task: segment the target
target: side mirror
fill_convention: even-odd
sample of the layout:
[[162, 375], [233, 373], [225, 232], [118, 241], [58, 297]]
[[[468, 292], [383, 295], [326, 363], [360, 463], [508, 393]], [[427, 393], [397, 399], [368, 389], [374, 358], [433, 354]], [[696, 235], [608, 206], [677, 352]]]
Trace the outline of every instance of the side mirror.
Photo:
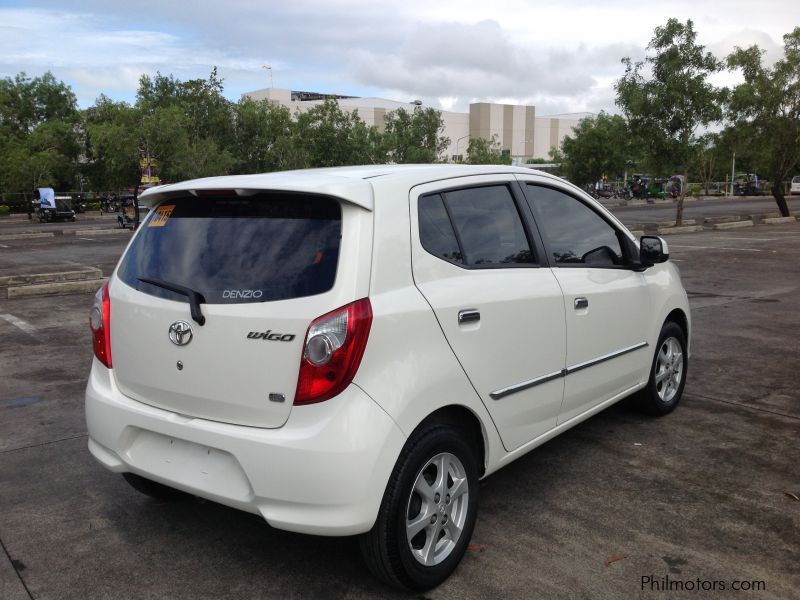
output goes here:
[[643, 266], [647, 267], [652, 266], [657, 263], [661, 263], [666, 262], [669, 258], [668, 244], [662, 237], [656, 236], [642, 236], [640, 239], [640, 260]]

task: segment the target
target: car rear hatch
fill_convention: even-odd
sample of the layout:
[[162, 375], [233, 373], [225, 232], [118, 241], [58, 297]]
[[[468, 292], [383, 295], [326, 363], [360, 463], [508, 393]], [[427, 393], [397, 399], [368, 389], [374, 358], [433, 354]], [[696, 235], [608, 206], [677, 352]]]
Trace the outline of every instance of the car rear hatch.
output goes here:
[[280, 427], [288, 418], [293, 404], [305, 334], [312, 319], [367, 294], [369, 264], [364, 265], [363, 242], [371, 238], [371, 212], [338, 199], [317, 194], [261, 191], [240, 195], [232, 191], [206, 191], [198, 196], [187, 193], [164, 201], [151, 212], [128, 248], [111, 283], [111, 345], [115, 378], [121, 392], [135, 400], [187, 416], [258, 427]]

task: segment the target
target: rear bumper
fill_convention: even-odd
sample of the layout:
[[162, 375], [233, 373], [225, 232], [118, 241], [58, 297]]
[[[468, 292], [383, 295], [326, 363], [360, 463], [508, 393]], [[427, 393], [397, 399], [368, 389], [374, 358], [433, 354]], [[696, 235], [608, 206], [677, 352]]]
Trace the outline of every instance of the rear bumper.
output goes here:
[[388, 479], [406, 438], [389, 416], [357, 386], [351, 385], [339, 396], [323, 403], [293, 408], [288, 422], [279, 429], [263, 429], [192, 418], [149, 406], [126, 397], [117, 389], [111, 372], [95, 359], [86, 391], [86, 417], [89, 436], [89, 450], [100, 463], [114, 472], [130, 472], [232, 507], [262, 515], [270, 525], [281, 529], [319, 535], [351, 535], [368, 531], [374, 523]]

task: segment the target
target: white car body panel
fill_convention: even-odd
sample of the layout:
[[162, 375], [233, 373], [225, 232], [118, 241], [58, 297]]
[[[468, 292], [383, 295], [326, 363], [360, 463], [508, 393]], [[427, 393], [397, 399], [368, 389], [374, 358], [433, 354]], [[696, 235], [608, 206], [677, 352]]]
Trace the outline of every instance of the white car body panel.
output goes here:
[[[342, 200], [343, 234], [335, 286], [327, 293], [292, 300], [243, 305], [201, 305], [209, 321], [198, 334], [210, 338], [227, 367], [216, 369], [200, 354], [183, 373], [197, 380], [180, 389], [173, 373], [179, 350], [167, 340], [167, 326], [180, 315], [188, 321], [188, 305], [139, 293], [113, 276], [110, 284], [113, 369], [94, 360], [86, 392], [86, 410], [90, 452], [114, 472], [130, 472], [227, 505], [261, 515], [274, 527], [321, 535], [349, 535], [368, 531], [374, 523], [388, 479], [408, 437], [434, 411], [456, 407], [481, 426], [484, 476], [645, 385], [663, 321], [676, 310], [683, 314], [689, 339], [690, 319], [687, 299], [674, 264], [658, 264], [640, 273], [624, 270], [537, 268], [465, 270], [427, 254], [420, 244], [416, 200], [422, 192], [481, 181], [537, 181], [579, 193], [556, 177], [515, 167], [411, 166], [383, 165], [204, 179], [154, 188], [141, 196], [150, 205], [195, 190], [234, 189], [244, 196], [259, 190], [286, 190], [329, 195]], [[368, 297], [374, 314], [365, 353], [352, 383], [336, 398], [306, 406], [291, 406], [304, 335], [311, 320], [349, 302]], [[648, 347], [494, 401], [490, 392], [617, 351], [641, 341]], [[246, 338], [246, 332], [283, 322], [298, 336], [283, 349], [293, 360]], [[252, 373], [262, 378], [269, 363], [280, 363], [280, 390], [232, 380]], [[458, 327], [457, 312], [463, 308], [481, 308], [481, 324]], [[263, 392], [285, 392], [287, 401], [280, 408], [262, 406]], [[576, 294], [589, 297], [588, 314], [577, 314], [572, 306]], [[621, 223], [600, 207], [611, 223], [633, 240]], [[213, 401], [226, 393], [234, 400], [221, 404]], [[526, 301], [540, 312], [524, 312]]]
[[[544, 267], [466, 269], [440, 259], [429, 253], [419, 244], [418, 197], [443, 190], [442, 183], [415, 186], [410, 192], [413, 272], [416, 284], [434, 311], [440, 327], [500, 432], [505, 448], [512, 450], [554, 427], [562, 402], [564, 383], [561, 377], [497, 399], [504, 389], [561, 372], [565, 363], [566, 341], [562, 292], [550, 268]], [[515, 182], [510, 176], [482, 176], [458, 179], [457, 186]], [[480, 321], [460, 324], [458, 318], [459, 310], [479, 310]], [[537, 344], [536, 340], [548, 340], [547, 344]]]
[[274, 429], [240, 426], [187, 417], [140, 403], [125, 396], [116, 385], [110, 371], [95, 359], [86, 391], [86, 413], [90, 451], [100, 463], [115, 472], [133, 472], [154, 480], [235, 508], [262, 515], [270, 525], [282, 529], [320, 535], [350, 535], [371, 529], [386, 482], [406, 439], [391, 418], [354, 384], [339, 396], [327, 402], [294, 408], [284, 427]]
[[[111, 278], [110, 290], [113, 295], [111, 341], [117, 384], [125, 395], [139, 401], [182, 414], [230, 423], [269, 428], [282, 426], [289, 417], [297, 384], [298, 358], [302, 355], [304, 337], [310, 321], [355, 299], [368, 296], [372, 232], [372, 213], [346, 202], [342, 207], [342, 236], [338, 261], [349, 268], [340, 268], [333, 288], [322, 294], [273, 302], [238, 304], [202, 304], [202, 311], [208, 320], [204, 326], [194, 326], [193, 342], [183, 348], [166, 342], [170, 324], [178, 320], [191, 321], [188, 303], [160, 298], [135, 290], [116, 277]], [[247, 339], [248, 333], [269, 331], [296, 336], [288, 343]], [[272, 393], [284, 395], [285, 401], [279, 403], [266, 401]], [[179, 359], [182, 363], [180, 371], [175, 368]], [[145, 222], [137, 235], [149, 225]]]

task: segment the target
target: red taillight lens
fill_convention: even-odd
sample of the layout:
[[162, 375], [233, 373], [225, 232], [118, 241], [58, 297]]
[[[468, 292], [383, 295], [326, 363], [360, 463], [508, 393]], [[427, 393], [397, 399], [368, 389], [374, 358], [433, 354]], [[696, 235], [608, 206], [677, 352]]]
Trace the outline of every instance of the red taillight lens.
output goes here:
[[93, 340], [94, 355], [107, 367], [111, 369], [112, 365], [110, 342], [110, 300], [107, 281], [97, 292], [95, 298], [90, 314], [89, 322]]
[[364, 353], [372, 321], [371, 303], [366, 298], [352, 303], [315, 319], [310, 325], [305, 338], [297, 388], [294, 401], [295, 405], [309, 404], [324, 401], [337, 395], [349, 385], [357, 371]]

